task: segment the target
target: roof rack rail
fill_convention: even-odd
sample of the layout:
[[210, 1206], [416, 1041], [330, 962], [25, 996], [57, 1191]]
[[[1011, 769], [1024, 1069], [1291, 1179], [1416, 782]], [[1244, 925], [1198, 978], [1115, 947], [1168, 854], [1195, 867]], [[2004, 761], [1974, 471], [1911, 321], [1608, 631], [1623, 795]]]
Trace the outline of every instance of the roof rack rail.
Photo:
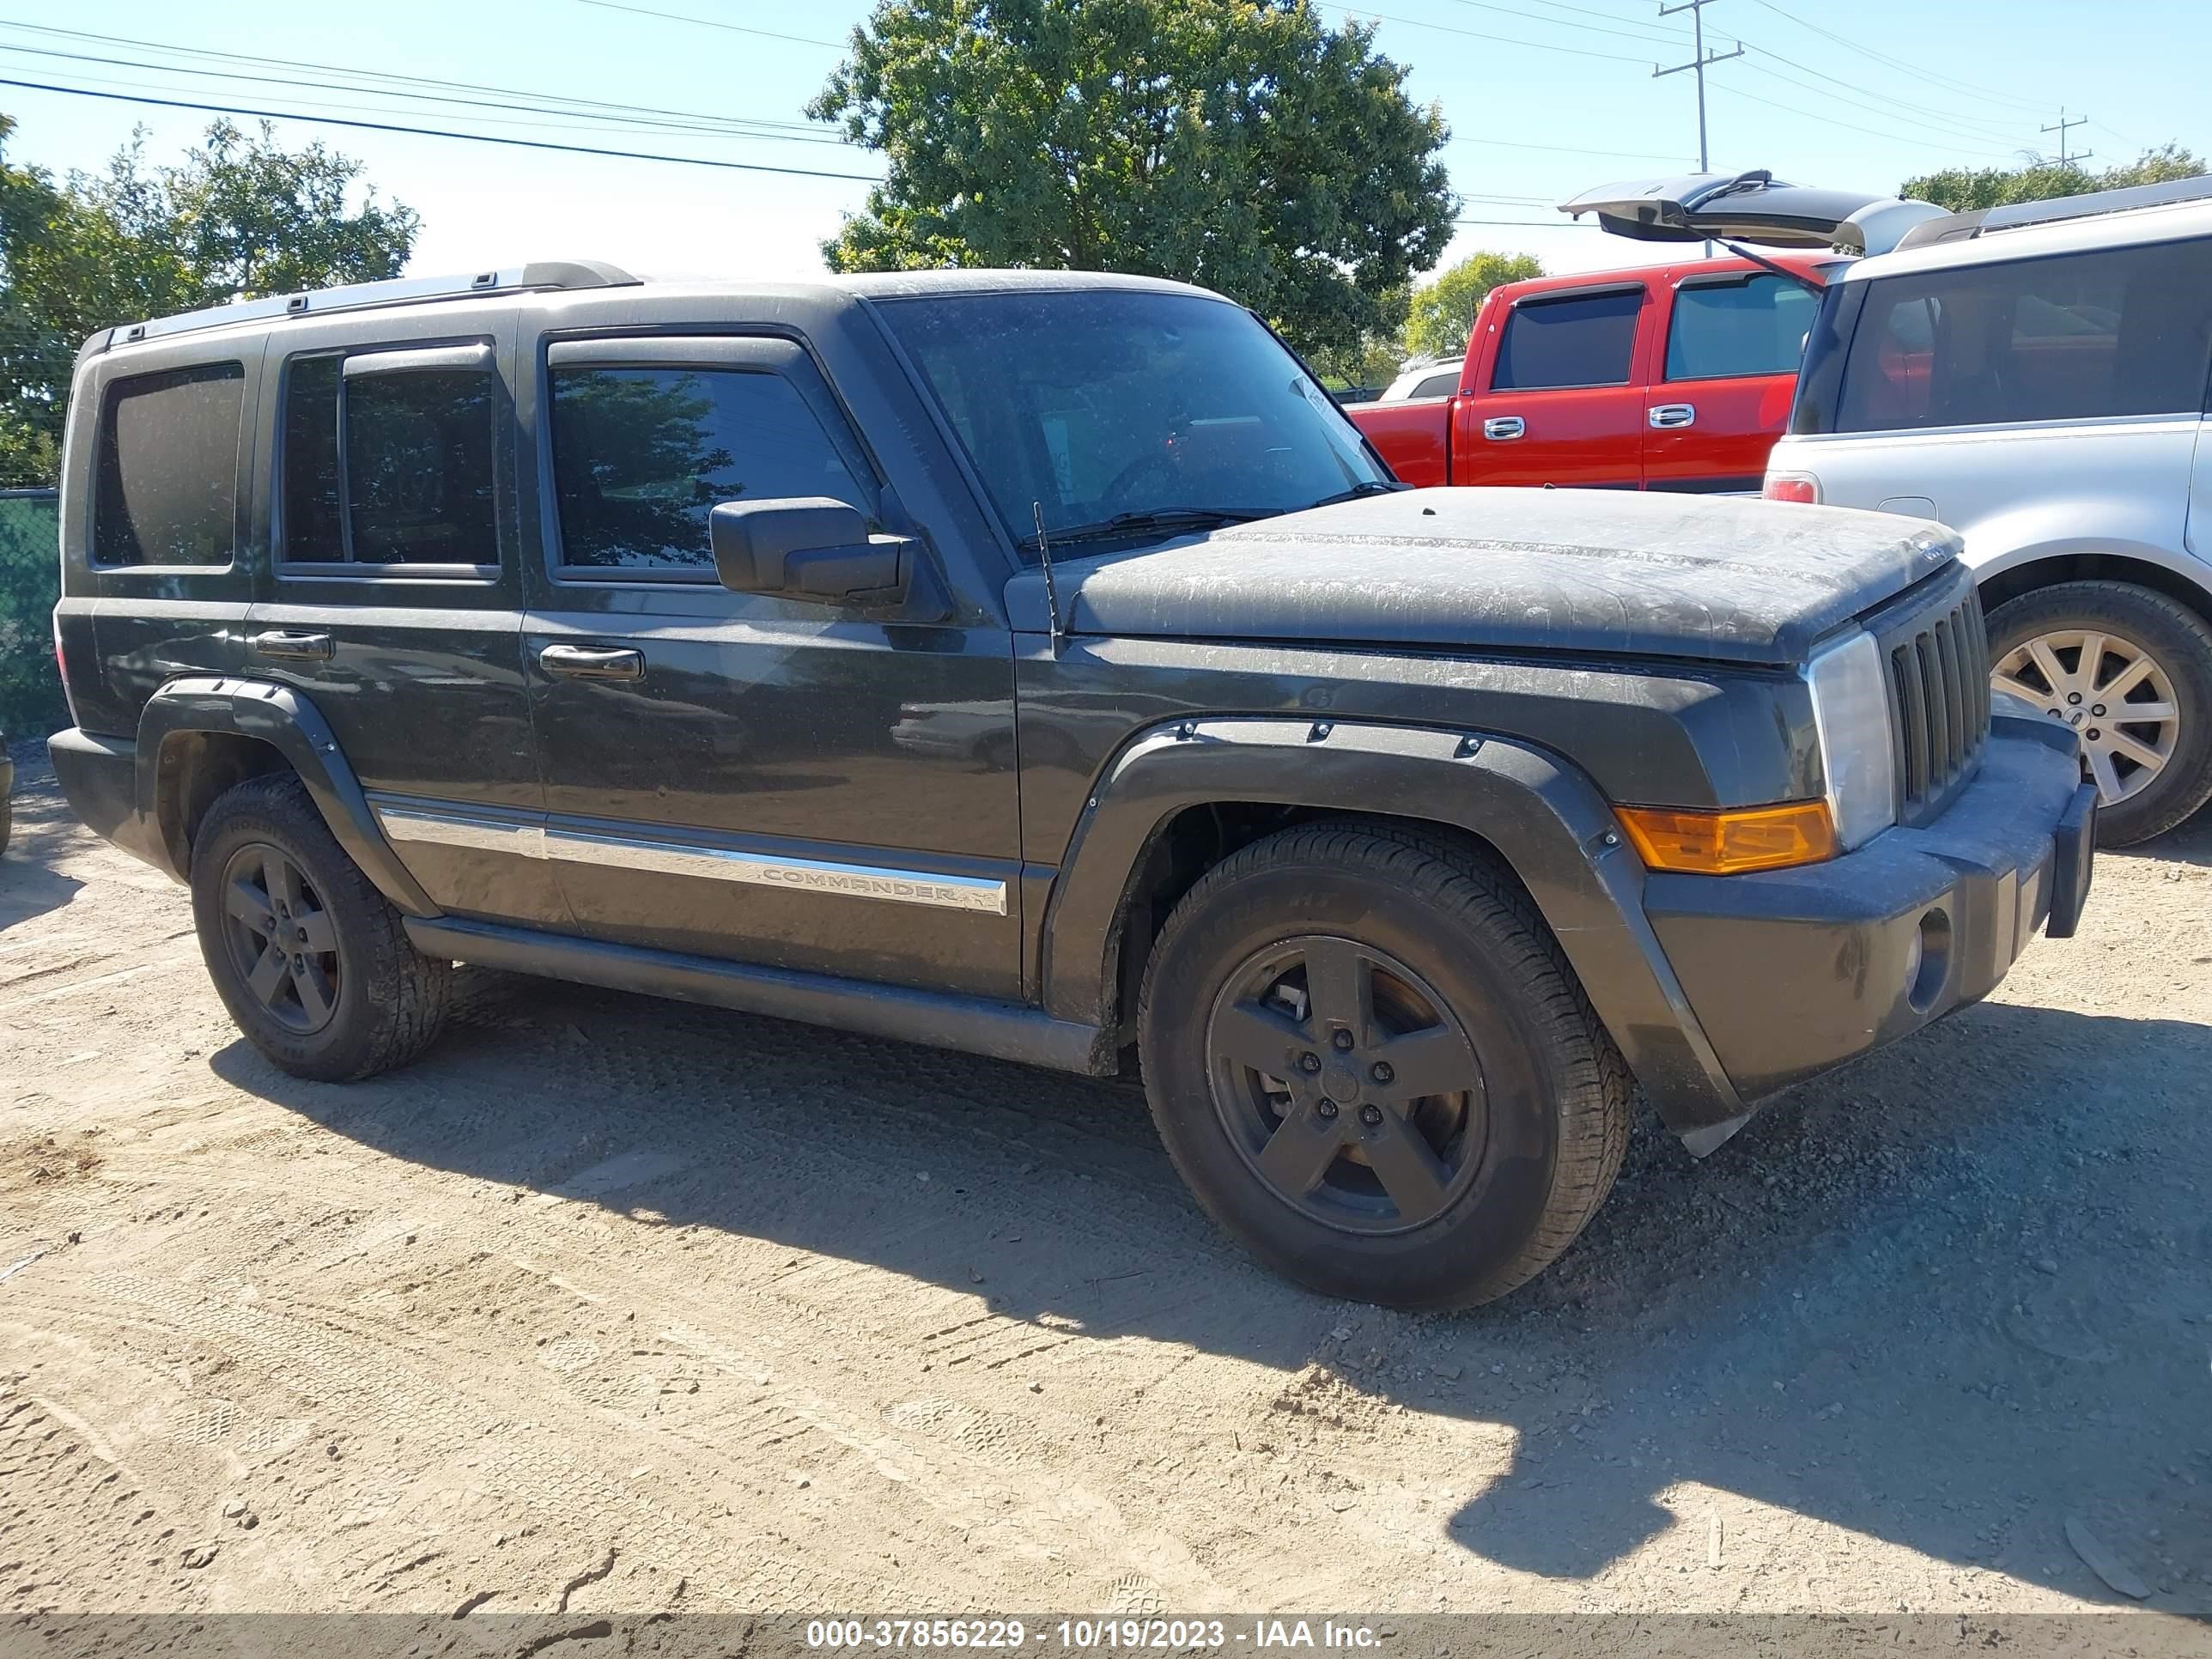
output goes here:
[[2212, 199], [2212, 173], [2186, 179], [2005, 205], [1955, 214], [1914, 226], [1896, 244], [1897, 251], [1971, 240], [1992, 232], [2191, 201]]
[[594, 261], [543, 261], [462, 276], [391, 279], [235, 302], [113, 328], [88, 340], [81, 356], [111, 345], [150, 340], [235, 323], [431, 301], [447, 299], [538, 290], [574, 290], [639, 284], [640, 278], [612, 264]]

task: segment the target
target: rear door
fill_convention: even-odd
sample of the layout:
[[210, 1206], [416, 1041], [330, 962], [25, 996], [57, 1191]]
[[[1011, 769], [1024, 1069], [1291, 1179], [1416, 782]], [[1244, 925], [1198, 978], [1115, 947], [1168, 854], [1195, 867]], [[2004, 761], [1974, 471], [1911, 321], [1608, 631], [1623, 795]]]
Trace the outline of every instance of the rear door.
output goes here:
[[1672, 491], [1758, 494], [1769, 451], [1786, 423], [1805, 338], [1819, 307], [1818, 296], [1800, 283], [1770, 272], [1692, 270], [1674, 276], [1668, 297], [1664, 344], [1648, 401], [1643, 454], [1646, 488]]
[[1639, 488], [1646, 409], [1638, 335], [1653, 299], [1645, 280], [1613, 278], [1583, 288], [1535, 293], [1514, 302], [1484, 341], [1476, 377], [1480, 391], [1455, 404], [1452, 454], [1462, 462], [1453, 482], [1480, 485]]
[[440, 907], [453, 914], [554, 926], [568, 912], [538, 850], [543, 805], [520, 660], [521, 592], [514, 526], [510, 310], [491, 311], [478, 304], [461, 317], [392, 319], [393, 333], [369, 344], [348, 340], [358, 320], [305, 321], [286, 330], [269, 352], [263, 453], [274, 453], [273, 485], [257, 503], [274, 562], [269, 598], [253, 606], [246, 630], [246, 672], [301, 689], [327, 720], [401, 860]]

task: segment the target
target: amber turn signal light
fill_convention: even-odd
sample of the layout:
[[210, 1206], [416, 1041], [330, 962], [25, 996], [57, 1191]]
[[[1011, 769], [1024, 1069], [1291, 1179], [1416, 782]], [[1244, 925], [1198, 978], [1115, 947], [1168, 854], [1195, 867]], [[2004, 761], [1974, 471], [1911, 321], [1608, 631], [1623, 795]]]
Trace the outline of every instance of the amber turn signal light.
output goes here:
[[1618, 806], [1616, 814], [1634, 848], [1649, 867], [1663, 871], [1719, 875], [1808, 865], [1831, 859], [1839, 851], [1834, 825], [1826, 802], [1812, 801], [1758, 808], [1714, 811]]

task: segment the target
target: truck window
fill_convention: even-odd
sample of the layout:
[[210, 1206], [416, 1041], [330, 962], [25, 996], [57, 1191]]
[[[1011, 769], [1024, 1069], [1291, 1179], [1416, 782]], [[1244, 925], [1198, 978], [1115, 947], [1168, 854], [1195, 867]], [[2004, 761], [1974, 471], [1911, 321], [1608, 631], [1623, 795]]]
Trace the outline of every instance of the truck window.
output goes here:
[[1523, 302], [1514, 307], [1506, 324], [1492, 380], [1493, 390], [1524, 390], [1628, 385], [1630, 380], [1637, 326], [1644, 293], [1641, 288]]
[[341, 356], [331, 356], [291, 359], [285, 370], [282, 459], [282, 528], [284, 559], [295, 562], [343, 561], [343, 507], [337, 437]]
[[1764, 273], [1737, 281], [1686, 283], [1675, 292], [1664, 374], [1669, 381], [1783, 374], [1796, 372], [1819, 303], [1817, 296], [1798, 283]]
[[827, 495], [869, 512], [871, 498], [797, 388], [773, 372], [704, 368], [558, 368], [551, 374], [555, 483], [566, 567], [713, 569], [708, 518], [714, 505], [727, 501]]
[[1413, 399], [1447, 397], [1456, 393], [1461, 371], [1456, 368], [1447, 372], [1429, 377], [1417, 383], [1409, 396]]
[[106, 389], [98, 440], [93, 526], [94, 562], [109, 566], [228, 566], [234, 554], [236, 471], [245, 386], [243, 363], [226, 362], [117, 380]]
[[1835, 430], [1858, 431], [2198, 412], [2203, 409], [2212, 351], [2212, 239], [1971, 265], [1871, 281], [1844, 362]]
[[487, 370], [458, 368], [371, 374], [347, 380], [343, 387], [344, 488], [352, 558], [364, 563], [496, 564], [498, 561], [494, 493], [494, 449], [498, 404], [495, 374]]

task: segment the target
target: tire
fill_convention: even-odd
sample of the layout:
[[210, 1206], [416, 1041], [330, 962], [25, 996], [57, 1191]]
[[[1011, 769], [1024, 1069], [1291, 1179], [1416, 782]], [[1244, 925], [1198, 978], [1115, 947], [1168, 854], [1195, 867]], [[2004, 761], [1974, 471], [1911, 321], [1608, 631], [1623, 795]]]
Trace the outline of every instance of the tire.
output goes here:
[[1146, 968], [1138, 1020], [1141, 1061], [1152, 1115], [1174, 1165], [1206, 1211], [1267, 1267], [1322, 1294], [1413, 1309], [1465, 1308], [1498, 1298], [1529, 1279], [1565, 1249], [1596, 1211], [1614, 1181], [1626, 1147], [1631, 1081], [1626, 1066], [1549, 933], [1516, 881], [1478, 853], [1413, 830], [1355, 819], [1297, 826], [1244, 848], [1203, 877], [1173, 911]]
[[[2212, 627], [2185, 605], [2147, 588], [2112, 580], [2062, 583], [2021, 595], [1995, 609], [1987, 621], [1995, 686], [2034, 699], [2039, 708], [2079, 729], [2083, 742], [2085, 774], [2100, 784], [2098, 844], [2120, 848], [2148, 840], [2174, 828], [2212, 799]], [[2097, 701], [2095, 685], [2118, 684], [2129, 658], [2148, 658], [2153, 667], [2148, 676], [2124, 694], [2142, 707], [2171, 708], [2173, 720], [2146, 723], [2110, 720], [2111, 706]], [[2087, 680], [2077, 678], [2087, 637], [2102, 635], [2109, 644]], [[2028, 653], [2038, 640], [2057, 647], [2051, 659], [2065, 672], [2056, 683]], [[2135, 753], [2159, 752], [2163, 763], [2146, 778]]]
[[[247, 1039], [275, 1065], [295, 1076], [325, 1081], [356, 1080], [406, 1064], [434, 1041], [450, 1006], [453, 966], [416, 951], [404, 933], [401, 916], [338, 845], [299, 779], [285, 772], [250, 779], [222, 795], [209, 810], [194, 841], [191, 880], [196, 927], [207, 969], [228, 1012]], [[269, 941], [280, 926], [292, 933], [298, 957], [275, 956], [275, 973], [255, 978], [270, 962]]]

